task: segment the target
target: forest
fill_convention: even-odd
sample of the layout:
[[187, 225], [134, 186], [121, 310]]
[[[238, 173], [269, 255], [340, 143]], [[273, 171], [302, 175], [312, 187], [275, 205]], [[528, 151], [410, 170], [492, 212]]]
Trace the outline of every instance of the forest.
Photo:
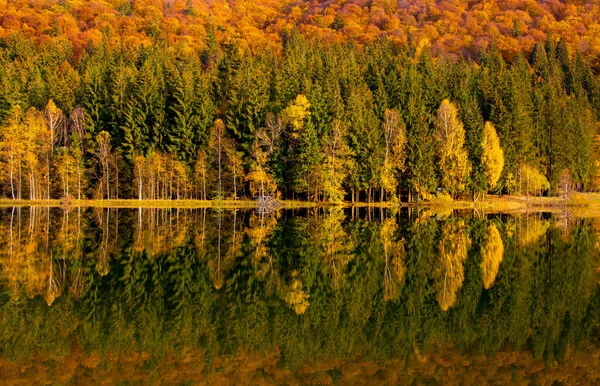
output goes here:
[[[492, 34], [484, 45], [452, 50], [439, 40], [410, 37], [400, 41], [389, 34], [376, 34], [373, 39], [360, 39], [346, 34], [351, 18], [342, 6], [330, 22], [341, 34], [336, 38], [308, 33], [306, 15], [297, 23], [276, 33], [264, 26], [261, 38], [240, 34], [228, 39], [219, 18], [205, 18], [191, 1], [179, 13], [168, 7], [155, 15], [162, 22], [140, 41], [131, 41], [131, 30], [117, 29], [115, 19], [99, 33], [99, 39], [76, 40], [57, 17], [54, 31], [29, 29], [17, 15], [23, 4], [5, 2], [0, 32], [0, 198], [42, 200], [69, 197], [76, 199], [252, 199], [263, 196], [323, 202], [423, 201], [442, 197], [478, 199], [487, 193], [541, 195], [558, 195], [562, 190], [593, 191], [598, 189], [598, 120], [600, 116], [600, 82], [593, 48], [575, 44], [568, 34], [548, 29], [541, 34], [519, 32], [518, 38], [533, 37], [530, 44], [511, 44]], [[194, 40], [170, 36], [164, 24], [175, 16], [191, 30], [193, 18], [204, 31]], [[136, 2], [132, 9], [119, 11], [135, 25]], [[579, 12], [598, 16], [587, 6], [571, 5]], [[56, 13], [71, 2], [60, 3], [47, 11]], [[552, 8], [549, 2], [538, 2], [545, 12]], [[82, 9], [72, 6], [64, 16]], [[40, 14], [45, 7], [32, 5]]]

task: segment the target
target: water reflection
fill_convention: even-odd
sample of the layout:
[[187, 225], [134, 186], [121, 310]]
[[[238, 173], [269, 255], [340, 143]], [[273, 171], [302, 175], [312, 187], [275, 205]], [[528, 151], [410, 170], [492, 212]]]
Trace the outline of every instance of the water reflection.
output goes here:
[[[0, 277], [3, 293], [0, 297], [0, 372], [6, 371], [34, 357], [43, 363], [77, 362], [76, 368], [93, 369], [92, 376], [105, 376], [116, 368], [132, 367], [114, 376], [153, 373], [145, 370], [161, 368], [163, 376], [189, 362], [197, 366], [185, 372], [191, 379], [216, 379], [222, 371], [243, 358], [258, 381], [282, 370], [281, 379], [302, 381], [303, 368], [329, 363], [320, 379], [343, 380], [356, 363], [371, 363], [381, 380], [398, 373], [385, 370], [389, 366], [411, 367], [415, 377], [437, 379], [443, 372], [433, 372], [424, 365], [440, 358], [455, 364], [480, 357], [503, 358], [511, 352], [513, 369], [531, 365], [528, 356], [567, 371], [574, 356], [589, 350], [597, 355], [600, 317], [598, 222], [592, 219], [567, 219], [548, 214], [489, 215], [473, 212], [434, 212], [430, 210], [402, 210], [325, 208], [278, 212], [271, 215], [239, 210], [183, 209], [83, 209], [13, 208], [0, 211]], [[37, 370], [44, 371], [57, 367], [48, 365]]]

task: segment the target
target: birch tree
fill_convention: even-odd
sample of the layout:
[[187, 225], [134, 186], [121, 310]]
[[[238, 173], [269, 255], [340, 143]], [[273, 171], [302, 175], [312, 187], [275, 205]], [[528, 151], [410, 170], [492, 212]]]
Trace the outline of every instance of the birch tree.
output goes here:
[[223, 199], [223, 188], [222, 181], [223, 157], [225, 142], [225, 125], [221, 119], [217, 119], [214, 124], [211, 130], [210, 147], [215, 151], [216, 155], [217, 166], [218, 172], [218, 199], [221, 200]]
[[397, 177], [397, 173], [403, 170], [406, 156], [405, 149], [407, 141], [406, 129], [399, 112], [394, 109], [387, 109], [384, 114], [384, 119], [383, 126], [385, 138], [385, 148], [384, 161], [382, 167], [381, 178], [382, 200], [383, 198], [384, 190], [395, 196], [399, 181]]
[[442, 186], [448, 190], [453, 197], [459, 192], [464, 191], [471, 168], [467, 151], [465, 147], [465, 132], [464, 127], [458, 116], [457, 108], [446, 98], [441, 104], [437, 113], [435, 137], [437, 144], [437, 151], [438, 165], [440, 170]]
[[110, 139], [111, 137], [109, 133], [105, 131], [101, 131], [96, 137], [97, 147], [97, 156], [102, 168], [102, 181], [104, 181], [105, 186], [106, 198], [110, 200], [110, 174], [111, 152]]
[[484, 126], [482, 145], [483, 150], [482, 157], [482, 162], [488, 190], [492, 189], [498, 181], [504, 167], [504, 153], [500, 145], [500, 141], [497, 133], [492, 123], [487, 121]]
[[64, 117], [62, 111], [56, 107], [55, 103], [50, 99], [47, 104], [43, 114], [44, 119], [50, 132], [51, 155], [53, 155], [54, 149], [54, 145], [57, 140], [66, 140], [66, 133], [63, 132], [61, 128], [64, 122]]

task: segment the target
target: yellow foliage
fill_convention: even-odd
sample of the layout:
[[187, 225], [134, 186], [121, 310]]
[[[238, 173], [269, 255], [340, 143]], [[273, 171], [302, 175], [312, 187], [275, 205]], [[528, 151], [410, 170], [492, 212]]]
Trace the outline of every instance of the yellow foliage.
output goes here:
[[542, 191], [550, 188], [550, 184], [546, 177], [535, 168], [525, 164], [521, 167], [520, 176], [520, 183], [524, 191], [530, 194], [536, 195]]
[[492, 287], [499, 270], [500, 264], [503, 258], [504, 250], [503, 242], [499, 232], [495, 224], [491, 223], [487, 229], [481, 253], [482, 253], [482, 261], [481, 266], [483, 278], [484, 288], [488, 289]]
[[453, 194], [461, 191], [465, 189], [467, 178], [471, 172], [471, 167], [468, 157], [468, 153], [464, 145], [465, 137], [465, 131], [462, 122], [459, 120], [457, 108], [446, 98], [441, 104], [438, 110], [435, 135], [437, 142], [437, 151], [439, 166], [442, 176], [442, 185], [446, 188]]
[[304, 95], [300, 94], [296, 98], [293, 102], [288, 105], [282, 112], [282, 118], [285, 123], [289, 124], [292, 128], [292, 136], [296, 139], [300, 138], [300, 133], [304, 125], [305, 120], [307, 119], [310, 114], [310, 104], [308, 100]]
[[246, 179], [249, 183], [250, 192], [253, 197], [269, 195], [270, 196], [277, 196], [277, 185], [273, 177], [265, 171], [265, 169], [259, 165], [254, 165], [251, 169], [249, 173], [247, 174]]
[[488, 185], [488, 189], [492, 189], [496, 184], [502, 172], [504, 165], [504, 154], [500, 144], [499, 138], [495, 129], [491, 122], [486, 122], [484, 127], [482, 147], [483, 147], [482, 162], [487, 185]]

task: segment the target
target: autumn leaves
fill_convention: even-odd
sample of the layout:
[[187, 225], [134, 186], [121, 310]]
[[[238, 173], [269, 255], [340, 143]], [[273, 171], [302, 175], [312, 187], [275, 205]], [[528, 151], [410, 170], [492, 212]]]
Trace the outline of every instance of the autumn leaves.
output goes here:
[[[448, 191], [453, 198], [459, 193], [466, 189], [467, 180], [471, 172], [471, 166], [467, 150], [465, 146], [465, 132], [464, 127], [458, 116], [457, 107], [446, 98], [438, 109], [435, 134], [437, 155], [442, 187]], [[499, 179], [504, 166], [504, 154], [496, 131], [492, 123], [486, 122], [484, 127], [483, 140], [481, 145], [483, 149], [482, 164], [488, 189], [493, 189]]]

